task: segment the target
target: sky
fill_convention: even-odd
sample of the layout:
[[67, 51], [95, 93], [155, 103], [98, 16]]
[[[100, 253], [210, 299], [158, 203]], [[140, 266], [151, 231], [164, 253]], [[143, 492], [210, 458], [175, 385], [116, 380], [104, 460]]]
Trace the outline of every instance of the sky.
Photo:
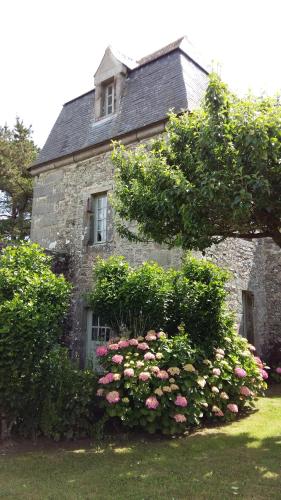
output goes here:
[[34, 142], [42, 147], [64, 103], [93, 88], [94, 84], [93, 76], [101, 60], [106, 47], [110, 44], [128, 56], [138, 59], [185, 35], [228, 84], [234, 90], [241, 94], [247, 93], [250, 88], [257, 96], [262, 93], [273, 94], [281, 91], [281, 66], [280, 62], [281, 36], [281, 0], [138, 0], [32, 0], [2, 0], [0, 15], [1, 50], [0, 107], [0, 125], [13, 126], [18, 115], [26, 126], [32, 125]]

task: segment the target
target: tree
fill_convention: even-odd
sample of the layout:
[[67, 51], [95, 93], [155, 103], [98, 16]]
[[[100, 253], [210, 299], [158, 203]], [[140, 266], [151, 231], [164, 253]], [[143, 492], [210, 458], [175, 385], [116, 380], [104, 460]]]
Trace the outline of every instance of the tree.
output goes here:
[[[193, 112], [179, 115], [170, 114], [166, 134], [155, 140], [149, 146], [141, 145], [134, 150], [130, 150], [121, 145], [115, 145], [113, 160], [116, 167], [116, 192], [113, 200], [118, 218], [118, 231], [131, 240], [143, 241], [151, 239], [159, 243], [203, 251], [212, 244], [216, 244], [229, 237], [253, 239], [271, 237], [281, 248], [281, 107], [278, 99], [264, 97], [258, 98], [251, 96], [242, 99], [231, 93], [218, 76], [213, 74], [210, 78], [208, 87], [201, 108]], [[137, 222], [136, 228], [128, 225], [132, 220]]]
[[11, 130], [8, 126], [0, 127], [0, 238], [11, 240], [22, 239], [29, 235], [31, 214], [32, 194], [32, 180], [27, 167], [35, 160], [38, 150], [31, 138], [31, 127], [26, 128], [23, 123], [17, 117], [15, 127]]

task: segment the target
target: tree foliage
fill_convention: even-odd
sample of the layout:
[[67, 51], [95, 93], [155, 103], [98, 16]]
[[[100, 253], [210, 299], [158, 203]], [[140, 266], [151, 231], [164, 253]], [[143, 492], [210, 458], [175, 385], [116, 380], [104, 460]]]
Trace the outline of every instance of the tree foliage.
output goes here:
[[[118, 229], [121, 234], [132, 240], [152, 240], [172, 246], [202, 250], [227, 238], [255, 238], [271, 237], [281, 248], [281, 108], [278, 99], [264, 97], [258, 98], [251, 96], [242, 99], [231, 93], [217, 75], [211, 75], [202, 107], [195, 111], [178, 116], [170, 114], [166, 134], [155, 140], [149, 146], [141, 145], [133, 151], [117, 144], [113, 153], [113, 161], [116, 167], [116, 189], [114, 203], [119, 220]], [[132, 220], [137, 222], [136, 230], [129, 225]]]
[[0, 238], [11, 240], [22, 239], [29, 235], [32, 197], [32, 180], [27, 167], [35, 160], [38, 150], [31, 138], [31, 127], [25, 127], [22, 121], [17, 118], [14, 128], [10, 129], [8, 126], [0, 127]]

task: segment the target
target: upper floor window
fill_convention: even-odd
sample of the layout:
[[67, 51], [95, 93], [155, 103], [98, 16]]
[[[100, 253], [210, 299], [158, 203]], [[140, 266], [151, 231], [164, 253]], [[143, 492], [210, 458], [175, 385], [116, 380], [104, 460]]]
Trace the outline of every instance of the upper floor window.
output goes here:
[[90, 242], [95, 244], [98, 243], [102, 243], [106, 242], [107, 222], [107, 193], [100, 194], [91, 196], [90, 201], [90, 206], [91, 204], [90, 211], [91, 215], [90, 222]]
[[116, 104], [116, 95], [114, 82], [112, 81], [104, 87], [104, 99], [103, 114], [105, 115], [109, 115], [115, 112]]

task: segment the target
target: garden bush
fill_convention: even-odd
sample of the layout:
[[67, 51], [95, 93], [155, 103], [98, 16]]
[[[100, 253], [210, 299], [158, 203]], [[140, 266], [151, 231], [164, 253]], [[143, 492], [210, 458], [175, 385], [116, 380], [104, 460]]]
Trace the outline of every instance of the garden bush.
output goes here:
[[108, 418], [119, 418], [122, 423], [130, 427], [141, 427], [151, 433], [159, 431], [165, 434], [174, 434], [199, 425], [204, 421], [225, 421], [233, 419], [242, 412], [244, 408], [253, 406], [255, 398], [266, 388], [265, 380], [268, 376], [263, 363], [252, 352], [254, 348], [248, 344], [246, 340], [230, 332], [207, 358], [201, 346], [194, 346], [189, 336], [180, 329], [179, 335], [169, 338], [162, 332], [149, 331], [145, 337], [111, 340], [108, 345], [98, 347], [96, 352], [105, 371], [99, 382], [97, 393], [100, 399], [100, 404]]
[[130, 267], [123, 257], [112, 257], [107, 260], [99, 259], [94, 268], [94, 287], [89, 297], [89, 302], [95, 313], [117, 333], [122, 333], [122, 327], [132, 335], [142, 335], [151, 324], [158, 329], [163, 328], [169, 336], [177, 333], [179, 324], [187, 325], [191, 340], [196, 346], [199, 342], [206, 348], [212, 349], [213, 345], [222, 339], [232, 324], [232, 319], [225, 306], [226, 296], [225, 284], [228, 277], [228, 273], [204, 259], [197, 259], [187, 255], [180, 270], [169, 269], [165, 270], [156, 263], [147, 262], [136, 268]]
[[40, 374], [42, 358], [50, 352], [57, 343], [61, 333], [61, 328], [68, 306], [70, 286], [62, 276], [57, 276], [52, 272], [50, 267], [51, 259], [45, 255], [38, 245], [27, 243], [23, 243], [16, 246], [9, 246], [5, 248], [0, 256], [0, 412], [3, 426], [11, 427], [20, 418], [24, 418], [26, 422], [35, 422], [35, 418], [38, 413], [38, 403], [36, 399], [38, 378]]
[[[40, 360], [40, 367], [36, 371], [37, 376], [33, 394], [34, 400], [33, 407], [37, 409], [36, 415], [34, 415], [31, 423], [36, 434], [46, 436], [56, 440], [64, 438], [70, 439], [92, 435], [97, 418], [96, 413], [95, 397], [97, 377], [95, 373], [91, 370], [85, 370], [79, 369], [69, 357], [69, 353], [67, 349], [60, 346], [56, 346]], [[25, 432], [29, 433], [31, 426], [27, 418], [27, 411], [23, 411], [23, 418], [18, 418], [17, 432], [24, 434]]]

